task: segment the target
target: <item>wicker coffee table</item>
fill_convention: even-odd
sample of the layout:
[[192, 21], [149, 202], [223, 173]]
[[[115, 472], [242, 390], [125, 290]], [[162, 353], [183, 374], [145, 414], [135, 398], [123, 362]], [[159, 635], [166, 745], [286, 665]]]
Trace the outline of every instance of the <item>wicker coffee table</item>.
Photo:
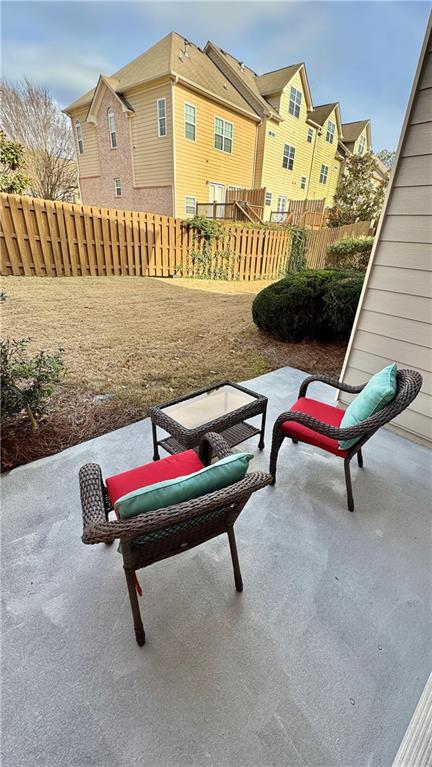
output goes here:
[[[224, 381], [213, 386], [196, 391], [179, 399], [173, 400], [152, 408], [150, 414], [152, 425], [154, 456], [152, 460], [160, 460], [159, 447], [172, 454], [197, 447], [202, 436], [209, 431], [221, 433], [231, 447], [240, 443], [255, 435], [260, 434], [258, 447], [262, 450], [264, 446], [264, 434], [267, 405], [267, 397], [229, 381]], [[261, 414], [261, 427], [257, 428], [245, 420]], [[169, 435], [158, 440], [157, 427], [164, 429]]]

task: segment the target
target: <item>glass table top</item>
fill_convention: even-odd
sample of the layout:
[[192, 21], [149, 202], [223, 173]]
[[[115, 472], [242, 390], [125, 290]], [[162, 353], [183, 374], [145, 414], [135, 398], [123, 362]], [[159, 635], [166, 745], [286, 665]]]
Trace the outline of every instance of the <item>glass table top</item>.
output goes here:
[[255, 401], [257, 398], [230, 385], [225, 384], [215, 389], [202, 393], [183, 401], [161, 408], [163, 412], [185, 428], [193, 429], [236, 410]]

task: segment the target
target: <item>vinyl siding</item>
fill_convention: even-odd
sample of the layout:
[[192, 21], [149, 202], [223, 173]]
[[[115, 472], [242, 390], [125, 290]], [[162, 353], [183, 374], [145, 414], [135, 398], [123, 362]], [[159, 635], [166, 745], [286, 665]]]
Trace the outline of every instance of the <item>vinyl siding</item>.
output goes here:
[[[264, 147], [261, 178], [257, 178], [257, 186], [262, 186], [272, 192], [273, 198], [272, 209], [276, 210], [276, 203], [278, 195], [283, 195], [290, 199], [305, 199], [307, 195], [307, 187], [303, 190], [300, 185], [301, 177], [305, 175], [309, 181], [311, 163], [314, 144], [307, 143], [308, 126], [306, 123], [307, 113], [305, 96], [300, 72], [297, 72], [283, 90], [279, 98], [272, 98], [271, 102], [274, 107], [279, 110], [284, 121], [279, 124], [272, 120], [266, 120], [265, 143]], [[288, 112], [291, 85], [302, 93], [302, 98], [299, 118], [295, 117]], [[289, 170], [282, 167], [283, 153], [285, 143], [295, 147], [295, 157], [293, 170]], [[275, 133], [275, 137], [269, 136], [269, 130]]]
[[[96, 127], [89, 123], [85, 123], [88, 107], [83, 109], [79, 110], [74, 110], [71, 116], [76, 155], [78, 164], [80, 178], [100, 176], [100, 165], [96, 131]], [[80, 121], [84, 147], [84, 154], [79, 154], [76, 138], [75, 123], [77, 119]]]
[[[310, 199], [320, 199], [325, 198], [326, 206], [332, 206], [334, 193], [336, 188], [339, 175], [340, 163], [335, 157], [337, 148], [337, 144], [339, 136], [335, 110], [333, 110], [322, 127], [321, 134], [316, 136], [316, 144], [310, 176], [310, 183], [307, 197]], [[332, 144], [326, 141], [327, 125], [328, 120], [333, 121], [336, 125], [335, 136]], [[327, 182], [326, 184], [320, 183], [319, 179], [321, 170], [323, 163], [329, 167]]]
[[[393, 421], [392, 427], [404, 435], [430, 443], [432, 439], [431, 427], [432, 417], [432, 196], [432, 143], [430, 139], [432, 128], [432, 55], [428, 51], [424, 56], [415, 93], [407, 116], [394, 175], [365, 287], [363, 299], [357, 316], [344, 365], [343, 378], [350, 383], [361, 382], [390, 362], [395, 361], [400, 368], [407, 367], [418, 370], [424, 378], [421, 393], [405, 412]], [[341, 393], [341, 402], [348, 403], [351, 398]]]
[[[209, 181], [229, 186], [237, 186], [250, 189], [254, 182], [254, 165], [256, 134], [256, 122], [224, 107], [176, 83], [173, 88], [175, 124], [175, 165], [176, 215], [181, 217], [185, 215], [185, 197], [189, 195], [194, 196], [199, 203], [206, 203], [209, 199]], [[214, 147], [214, 125], [216, 116], [233, 123], [233, 145], [231, 154], [219, 150]], [[184, 106], [185, 102], [196, 107], [196, 142], [184, 138]]]
[[[173, 136], [172, 113], [172, 90], [170, 81], [151, 88], [140, 88], [128, 91], [127, 98], [135, 113], [130, 119], [132, 147], [134, 186], [139, 187], [148, 187], [169, 185], [173, 184]], [[159, 98], [166, 98], [167, 136], [158, 137], [157, 102]]]

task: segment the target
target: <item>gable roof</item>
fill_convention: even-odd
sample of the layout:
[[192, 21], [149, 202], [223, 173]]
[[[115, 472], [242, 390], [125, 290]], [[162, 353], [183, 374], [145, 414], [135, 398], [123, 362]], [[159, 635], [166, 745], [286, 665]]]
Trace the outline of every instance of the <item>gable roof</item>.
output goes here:
[[280, 92], [294, 75], [298, 72], [302, 65], [303, 64], [297, 64], [272, 71], [256, 76], [256, 82], [259, 90], [262, 96], [271, 95], [271, 94]]
[[370, 125], [370, 120], [362, 120], [348, 123], [344, 123], [342, 126], [344, 138], [346, 143], [354, 143], [358, 139], [364, 128]]
[[[112, 85], [115, 92], [120, 94], [141, 83], [158, 79], [165, 76], [176, 78], [188, 85], [204, 91], [210, 96], [258, 120], [257, 114], [239, 92], [202, 50], [177, 33], [171, 32], [148, 50], [109, 77], [104, 76], [105, 80]], [[91, 102], [95, 93], [96, 89], [92, 89], [66, 108], [66, 112], [85, 106]]]
[[216, 67], [220, 66], [225, 68], [231, 77], [238, 82], [239, 86], [246, 90], [245, 99], [248, 93], [252, 100], [253, 108], [258, 114], [271, 116], [280, 121], [281, 117], [277, 111], [262, 95], [257, 83], [257, 74], [242, 62], [210, 41], [208, 41], [204, 50], [207, 55], [214, 62]]
[[104, 90], [107, 89], [117, 98], [121, 105], [122, 111], [131, 114], [135, 111], [124, 96], [116, 92], [116, 88], [118, 85], [118, 81], [114, 78], [108, 78], [101, 75], [93, 95], [86, 118], [88, 122], [96, 123], [97, 114], [101, 103]]
[[343, 140], [346, 145], [345, 138], [343, 132], [340, 111], [340, 107], [338, 102], [334, 102], [332, 103], [318, 106], [308, 113], [307, 119], [320, 126], [323, 127], [326, 121], [334, 110], [335, 112], [335, 117], [339, 134], [339, 138]]

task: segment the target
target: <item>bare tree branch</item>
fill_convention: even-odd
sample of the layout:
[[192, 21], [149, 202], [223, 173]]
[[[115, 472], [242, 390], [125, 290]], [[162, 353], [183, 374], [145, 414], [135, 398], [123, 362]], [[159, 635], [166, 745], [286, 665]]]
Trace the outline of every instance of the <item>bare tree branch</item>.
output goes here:
[[45, 199], [73, 201], [76, 197], [78, 189], [77, 178], [77, 170], [70, 124], [68, 118], [62, 113], [48, 90], [33, 83], [27, 78], [21, 81], [1, 83], [0, 120], [2, 128], [10, 139], [20, 143], [25, 147], [25, 170], [30, 179], [28, 191], [31, 195]]

